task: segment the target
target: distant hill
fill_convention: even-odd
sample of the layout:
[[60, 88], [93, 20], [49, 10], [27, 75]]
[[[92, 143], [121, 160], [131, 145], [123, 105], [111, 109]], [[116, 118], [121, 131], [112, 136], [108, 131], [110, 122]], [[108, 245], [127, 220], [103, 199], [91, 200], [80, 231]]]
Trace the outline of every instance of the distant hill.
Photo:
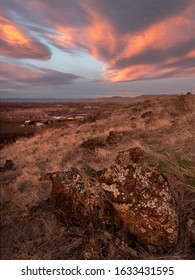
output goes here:
[[31, 102], [29, 103], [37, 102], [35, 103], [44, 102], [67, 102], [75, 100], [73, 99], [69, 99], [71, 98], [66, 99], [58, 98], [60, 99], [56, 98], [0, 98], [0, 101], [3, 102]]
[[143, 95], [134, 96], [132, 97], [116, 96], [93, 98], [47, 98], [0, 98], [0, 102], [19, 102], [24, 103], [22, 102], [34, 103], [38, 103], [61, 102], [104, 102], [117, 103], [121, 103], [130, 102], [134, 100], [141, 100], [143, 99], [156, 97], [157, 99], [158, 97], [175, 96], [179, 94], [145, 94]]

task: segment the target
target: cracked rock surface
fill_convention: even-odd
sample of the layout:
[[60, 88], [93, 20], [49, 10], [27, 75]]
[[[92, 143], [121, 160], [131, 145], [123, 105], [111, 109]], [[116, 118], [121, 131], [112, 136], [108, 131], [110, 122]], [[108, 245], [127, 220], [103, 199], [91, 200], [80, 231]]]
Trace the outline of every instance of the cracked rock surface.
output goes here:
[[173, 196], [170, 190], [169, 182], [166, 179], [159, 171], [144, 160], [145, 154], [139, 147], [122, 152], [120, 152], [115, 161], [115, 165], [113, 165], [109, 168], [100, 172], [99, 175], [99, 180], [101, 188], [103, 188], [108, 199], [112, 204], [130, 232], [137, 237], [138, 241], [144, 246], [151, 249], [153, 246], [158, 248], [167, 249], [176, 245], [178, 237], [178, 220], [176, 204]]
[[[52, 197], [55, 203], [55, 210], [61, 221], [67, 225], [71, 225], [82, 228], [84, 232], [83, 238], [84, 258], [93, 259], [105, 258], [106, 254], [109, 259], [109, 249], [112, 243], [112, 247], [118, 247], [117, 244], [121, 242], [127, 253], [130, 248], [131, 240], [127, 238], [128, 235], [135, 238], [138, 245], [144, 247], [147, 251], [160, 252], [166, 251], [172, 248], [177, 244], [178, 236], [178, 220], [176, 203], [167, 180], [155, 167], [150, 164], [144, 151], [139, 148], [133, 148], [119, 153], [115, 160], [115, 164], [104, 170], [98, 171], [96, 180], [90, 180], [83, 171], [74, 168], [69, 171], [60, 172], [56, 172], [49, 175], [52, 182]], [[132, 254], [135, 258], [136, 254], [134, 250]]]

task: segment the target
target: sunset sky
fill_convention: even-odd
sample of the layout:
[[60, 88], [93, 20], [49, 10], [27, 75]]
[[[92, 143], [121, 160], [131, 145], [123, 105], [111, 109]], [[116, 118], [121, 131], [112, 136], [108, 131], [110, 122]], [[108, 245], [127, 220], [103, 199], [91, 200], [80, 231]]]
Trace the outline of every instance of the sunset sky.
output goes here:
[[2, 98], [38, 98], [78, 98], [110, 96], [134, 96], [143, 94], [168, 93], [184, 93], [188, 91], [195, 92], [195, 0], [0, 0], [0, 85]]

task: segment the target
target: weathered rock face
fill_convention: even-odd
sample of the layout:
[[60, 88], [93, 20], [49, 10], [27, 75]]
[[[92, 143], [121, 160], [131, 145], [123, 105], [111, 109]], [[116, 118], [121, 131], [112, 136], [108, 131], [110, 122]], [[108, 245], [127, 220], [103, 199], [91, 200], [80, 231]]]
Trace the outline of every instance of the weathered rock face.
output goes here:
[[104, 191], [97, 187], [94, 183], [92, 184], [88, 181], [81, 175], [77, 169], [72, 169], [71, 171], [59, 172], [54, 173], [50, 174], [50, 178], [53, 184], [52, 191], [52, 198], [54, 199], [56, 212], [62, 219], [66, 224], [77, 226], [80, 226], [88, 230], [92, 227], [92, 230], [105, 230], [112, 227], [114, 231], [121, 227], [121, 221], [117, 214], [115, 209], [105, 196]]
[[[176, 245], [178, 237], [178, 221], [176, 205], [173, 197], [171, 193], [169, 184], [165, 177], [161, 174], [152, 166], [148, 162], [146, 154], [139, 148], [135, 148], [119, 153], [114, 163], [116, 164], [105, 170], [98, 172], [96, 177], [90, 169], [80, 171], [76, 169], [63, 172], [56, 172], [49, 175], [52, 182], [52, 197], [55, 203], [55, 210], [60, 220], [68, 226], [72, 226], [80, 228], [84, 231], [83, 242], [83, 257], [89, 259], [114, 258], [114, 253], [118, 254], [119, 243], [120, 249], [128, 255], [127, 258], [136, 258], [136, 253], [130, 245], [133, 239], [148, 251], [157, 252], [168, 250]], [[116, 258], [124, 258], [124, 253]], [[89, 174], [93, 175], [90, 179]]]
[[69, 227], [77, 227], [84, 231], [83, 240], [83, 258], [88, 259], [101, 259], [106, 257], [108, 251], [109, 243], [105, 237], [104, 232], [109, 232], [114, 235], [122, 226], [122, 222], [113, 205], [109, 202], [101, 188], [97, 187], [93, 181], [87, 180], [80, 173], [77, 169], [72, 169], [71, 171], [61, 172], [56, 172], [52, 174], [49, 174], [53, 184], [52, 189], [52, 199], [54, 200], [56, 213], [60, 220]]
[[177, 243], [178, 235], [178, 221], [176, 205], [170, 190], [169, 184], [165, 177], [161, 174], [152, 166], [148, 164], [144, 159], [145, 156], [143, 151], [139, 147], [122, 152], [120, 152], [115, 160], [116, 164], [105, 170], [99, 173], [99, 179], [100, 185], [104, 190], [107, 197], [114, 207], [129, 231], [138, 238], [138, 242], [150, 250], [167, 249], [172, 247]]

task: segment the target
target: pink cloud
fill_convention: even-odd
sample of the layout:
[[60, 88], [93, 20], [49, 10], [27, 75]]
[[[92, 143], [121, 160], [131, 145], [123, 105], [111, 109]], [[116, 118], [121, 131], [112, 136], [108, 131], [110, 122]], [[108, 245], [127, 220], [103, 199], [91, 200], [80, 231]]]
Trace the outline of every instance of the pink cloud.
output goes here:
[[73, 74], [60, 72], [60, 71], [53, 70], [39, 67], [35, 67], [19, 66], [13, 65], [6, 63], [1, 63], [1, 72], [0, 70], [1, 81], [0, 85], [1, 89], [5, 89], [9, 87], [13, 87], [13, 88], [19, 84], [22, 85], [27, 85], [31, 87], [40, 87], [45, 86], [49, 88], [58, 86], [62, 85], [71, 84], [73, 81], [82, 77]]
[[48, 47], [44, 45], [36, 39], [31, 36], [30, 35], [26, 30], [8, 18], [1, 16], [0, 19], [0, 54], [4, 56], [16, 58], [24, 58], [39, 59], [46, 60], [50, 59], [51, 55], [51, 53]]
[[[174, 1], [170, 3], [170, 11], [165, 12], [161, 10], [169, 6], [168, 1], [156, 1], [157, 10], [152, 6], [150, 11], [149, 6], [142, 0], [137, 1], [151, 14], [151, 18], [147, 17], [147, 12], [143, 11], [141, 12], [146, 19], [140, 18], [139, 14], [134, 15], [132, 11], [125, 11], [126, 6], [130, 7], [132, 5], [128, 5], [131, 1], [124, 1], [127, 5], [119, 5], [119, 1], [113, 1], [114, 9], [111, 5], [109, 10], [105, 10], [109, 7], [101, 1], [85, 1], [80, 5], [87, 14], [89, 24], [82, 24], [78, 26], [68, 24], [64, 25], [63, 21], [54, 22], [53, 27], [57, 32], [57, 34], [46, 34], [47, 37], [53, 44], [66, 52], [77, 49], [81, 49], [86, 51], [96, 58], [104, 62], [103, 75], [106, 81], [114, 82], [139, 80], [146, 79], [153, 79], [163, 77], [173, 78], [187, 76], [192, 78], [195, 74], [191, 65], [190, 60], [186, 60], [186, 58], [194, 59], [195, 39], [194, 31], [195, 19], [193, 15], [195, 11], [194, 1]], [[129, 20], [128, 16], [133, 17], [135, 22], [129, 21], [133, 26], [126, 26]], [[158, 10], [159, 16], [155, 15]], [[175, 65], [170, 66], [173, 61]], [[181, 61], [186, 61], [183, 65]], [[47, 11], [50, 6], [47, 5]], [[118, 18], [118, 22], [114, 21]]]
[[[195, 60], [195, 35], [193, 26], [195, 25], [195, 0], [150, 0], [152, 1], [138, 0], [134, 1], [128, 0], [87, 0], [83, 1], [75, 0], [41, 0], [28, 1], [20, 0], [21, 5], [14, 8], [17, 13], [32, 25], [43, 27], [49, 32], [39, 30], [39, 34], [51, 44], [66, 52], [75, 52], [77, 49], [85, 51], [97, 59], [104, 62], [104, 67], [102, 74], [106, 81], [110, 82], [131, 81], [137, 80], [179, 77], [195, 77], [194, 68], [191, 62]], [[38, 39], [33, 39], [27, 31], [22, 26], [22, 21], [16, 24], [11, 20], [2, 18], [2, 22], [1, 39], [2, 41], [0, 50], [2, 55], [19, 58], [33, 58], [48, 59], [51, 54], [47, 46], [42, 44]], [[9, 1], [6, 7], [7, 11], [12, 8]], [[21, 8], [24, 14], [19, 14]]]

